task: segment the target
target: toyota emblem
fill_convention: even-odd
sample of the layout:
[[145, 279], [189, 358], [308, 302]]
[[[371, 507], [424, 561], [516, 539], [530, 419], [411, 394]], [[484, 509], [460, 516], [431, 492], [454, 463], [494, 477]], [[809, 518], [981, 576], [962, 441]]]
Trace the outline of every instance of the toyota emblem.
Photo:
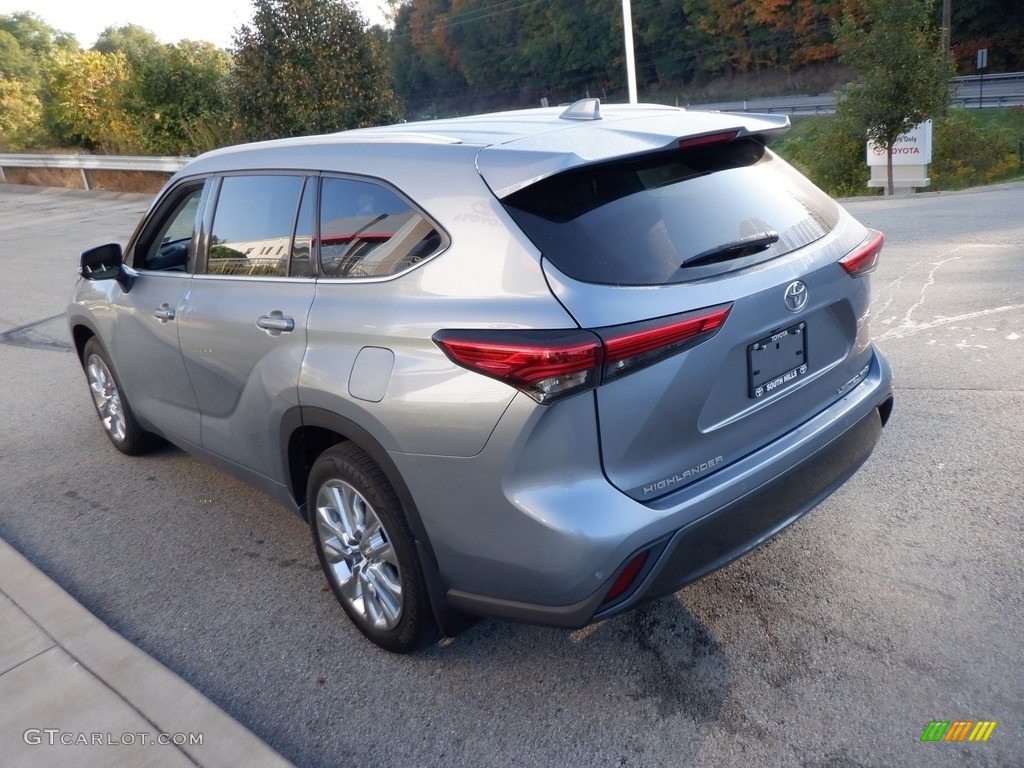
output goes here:
[[808, 299], [808, 290], [806, 284], [798, 280], [789, 284], [785, 292], [784, 300], [787, 308], [792, 312], [799, 312], [806, 306]]

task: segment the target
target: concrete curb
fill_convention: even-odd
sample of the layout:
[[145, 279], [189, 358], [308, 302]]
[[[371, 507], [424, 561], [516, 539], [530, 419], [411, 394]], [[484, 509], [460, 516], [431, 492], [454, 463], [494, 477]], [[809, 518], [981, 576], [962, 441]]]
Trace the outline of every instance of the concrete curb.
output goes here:
[[[159, 734], [204, 734], [203, 744], [174, 745], [191, 763], [208, 768], [225, 768], [241, 765], [271, 768], [283, 768], [291, 764], [186, 682], [108, 627], [0, 538], [0, 591], [46, 635], [88, 673], [108, 688], [124, 703], [126, 716], [140, 715]], [[53, 690], [52, 720], [59, 724], [63, 691]], [[129, 733], [124, 722], [103, 723], [111, 733]], [[27, 654], [37, 653], [24, 663], [32, 663], [52, 649], [26, 649]], [[5, 701], [4, 709], [17, 713], [20, 701]], [[25, 722], [25, 728], [40, 724]], [[34, 754], [49, 764], [40, 752]], [[0, 669], [0, 677], [10, 671]], [[134, 759], [142, 763], [136, 750]], [[82, 765], [80, 751], [76, 763]], [[44, 727], [58, 727], [51, 722]]]

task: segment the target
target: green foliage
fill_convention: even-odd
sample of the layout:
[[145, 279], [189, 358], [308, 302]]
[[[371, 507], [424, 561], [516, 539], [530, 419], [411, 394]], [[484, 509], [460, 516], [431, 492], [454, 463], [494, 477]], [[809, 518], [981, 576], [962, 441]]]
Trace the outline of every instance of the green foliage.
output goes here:
[[935, 121], [933, 137], [933, 161], [929, 168], [932, 190], [954, 190], [1011, 179], [1022, 175], [1020, 146], [1024, 139], [1024, 109], [1017, 108], [998, 111], [1009, 113], [1016, 112], [1019, 119], [1017, 128], [1002, 126], [975, 111], [960, 108], [950, 110], [946, 116]]
[[895, 140], [918, 124], [943, 111], [949, 99], [948, 82], [952, 74], [952, 64], [944, 60], [938, 45], [938, 33], [932, 22], [932, 4], [927, 0], [860, 0], [860, 8], [848, 4], [836, 33], [842, 62], [857, 70], [858, 77], [841, 91], [837, 104], [837, 112], [848, 124], [865, 126], [869, 137], [889, 152], [889, 191], [892, 192], [891, 148]]
[[32, 147], [39, 139], [41, 110], [41, 105], [34, 91], [21, 80], [8, 78], [0, 73], [0, 150], [7, 152], [16, 152]]
[[[592, 90], [594, 95], [606, 96], [608, 90], [620, 90], [626, 87], [620, 0], [548, 0], [522, 3], [506, 0], [413, 0], [397, 8], [395, 29], [391, 33], [389, 50], [397, 89], [412, 104], [448, 97], [504, 96], [506, 102], [547, 97], [554, 102], [576, 98]], [[642, 18], [650, 31], [656, 23], [648, 14]], [[647, 66], [648, 71], [656, 73], [657, 67]], [[669, 6], [674, 0], [663, 0]]]
[[[412, 104], [450, 96], [491, 97], [507, 93], [506, 101], [533, 101], [545, 95], [553, 101], [574, 99], [589, 91], [610, 99], [622, 94], [626, 85], [620, 0], [548, 0], [522, 3], [508, 0], [391, 0], [397, 7], [390, 49], [397, 91]], [[831, 37], [831, 21], [839, 17], [836, 0], [636, 0], [633, 4], [634, 35], [640, 86], [660, 87], [669, 82], [689, 81], [725, 73], [744, 72], [780, 67], [789, 69], [810, 63], [835, 60], [835, 49]]]
[[451, 48], [446, 41], [444, 27], [434, 29], [435, 20], [448, 12], [451, 6], [450, 0], [434, 0], [429, 5], [424, 2], [402, 4], [395, 11], [395, 29], [390, 31], [387, 47], [393, 80], [398, 92], [414, 98], [427, 93], [433, 96], [447, 96], [468, 93], [467, 83], [464, 75], [459, 72]]
[[183, 40], [176, 45], [163, 47], [161, 54], [150, 59], [140, 70], [140, 94], [148, 110], [147, 131], [151, 151], [160, 154], [196, 154], [229, 142], [232, 133], [230, 93], [231, 57], [227, 52], [208, 43]]
[[328, 132], [392, 122], [397, 118], [397, 101], [390, 87], [387, 62], [377, 39], [364, 28], [360, 15], [341, 0], [254, 0], [253, 24], [242, 26], [235, 34], [234, 65], [235, 109], [243, 131], [248, 139], [262, 139]]
[[[1024, 138], [1024, 108], [973, 110], [959, 108], [949, 110], [948, 115], [936, 117], [933, 122], [933, 160], [927, 172], [931, 181], [928, 191], [945, 191], [1004, 181], [1024, 176], [1020, 148]], [[772, 143], [772, 148], [835, 197], [875, 194], [866, 187], [869, 175], [865, 159], [865, 133], [858, 126], [844, 123], [842, 117], [833, 115], [801, 119], [795, 122], [792, 130]]]
[[130, 75], [124, 94], [123, 108], [138, 125], [145, 152], [157, 155], [196, 155], [228, 142], [231, 136], [230, 103], [228, 93], [231, 65], [231, 55], [210, 43], [183, 40], [174, 45], [164, 45], [152, 32], [133, 25], [105, 28], [92, 50], [104, 53], [122, 55], [128, 63]]
[[140, 26], [132, 24], [127, 24], [120, 26], [110, 26], [102, 31], [92, 49], [104, 53], [122, 53], [133, 67], [139, 68], [154, 55], [159, 55], [163, 46], [153, 32]]
[[160, 43], [151, 31], [131, 24], [104, 30], [93, 49], [106, 54], [123, 56], [130, 67], [130, 77], [124, 93], [123, 108], [139, 126], [145, 151], [163, 155], [196, 154], [229, 142], [231, 134], [229, 84], [231, 69], [231, 55], [207, 42], [181, 41], [173, 46]]
[[837, 197], [871, 194], [866, 186], [870, 174], [866, 164], [866, 150], [865, 133], [862, 127], [839, 115], [825, 115], [796, 121], [791, 131], [772, 142], [772, 148], [828, 193]]
[[44, 123], [51, 137], [61, 146], [76, 146], [108, 153], [129, 153], [141, 151], [143, 146], [142, 132], [136, 119], [124, 109], [125, 96], [130, 82], [130, 68], [126, 57], [121, 53], [103, 54], [96, 50], [57, 54], [49, 70], [44, 90]]
[[36, 15], [29, 12], [19, 12], [11, 15], [0, 15], [0, 75], [21, 80], [32, 88], [37, 86], [51, 57], [61, 52], [72, 52], [78, 50], [78, 44], [73, 36], [51, 27]]

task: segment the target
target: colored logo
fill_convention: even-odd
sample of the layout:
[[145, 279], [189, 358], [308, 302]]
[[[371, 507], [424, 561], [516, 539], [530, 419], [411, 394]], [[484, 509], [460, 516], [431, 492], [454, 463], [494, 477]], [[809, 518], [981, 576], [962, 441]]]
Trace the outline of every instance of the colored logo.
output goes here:
[[931, 721], [926, 728], [920, 739], [923, 742], [936, 742], [941, 741], [958, 742], [967, 741], [982, 742], [988, 740], [997, 724], [997, 721]]

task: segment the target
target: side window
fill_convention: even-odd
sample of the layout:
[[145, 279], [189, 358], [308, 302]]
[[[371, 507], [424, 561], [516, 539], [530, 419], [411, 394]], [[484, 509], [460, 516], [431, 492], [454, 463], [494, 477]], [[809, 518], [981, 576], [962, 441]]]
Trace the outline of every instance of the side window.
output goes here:
[[231, 176], [223, 178], [217, 200], [211, 233], [207, 272], [213, 275], [288, 276], [293, 228], [303, 182], [303, 176]]
[[321, 266], [323, 276], [353, 278], [389, 276], [403, 271], [436, 252], [442, 245], [442, 237], [433, 224], [393, 191], [379, 184], [359, 180], [325, 177], [322, 181], [320, 210]]
[[172, 201], [156, 228], [145, 234], [136, 253], [135, 266], [142, 269], [158, 271], [190, 271], [194, 261], [194, 235], [198, 227], [198, 215], [203, 194], [203, 186], [191, 186], [181, 190], [181, 195]]

